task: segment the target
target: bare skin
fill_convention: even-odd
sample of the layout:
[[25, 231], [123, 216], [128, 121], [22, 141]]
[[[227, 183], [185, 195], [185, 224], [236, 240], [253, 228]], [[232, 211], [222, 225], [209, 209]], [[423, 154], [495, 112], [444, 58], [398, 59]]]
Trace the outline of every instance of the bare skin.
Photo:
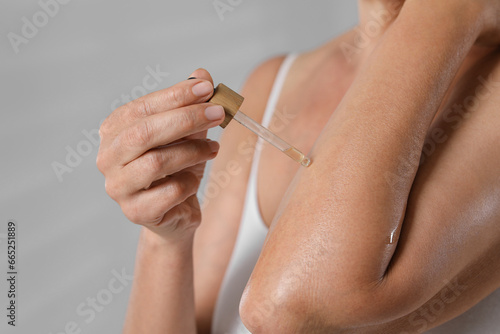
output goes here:
[[[500, 286], [500, 180], [499, 115], [496, 109], [500, 94], [500, 57], [496, 49], [499, 26], [494, 19], [499, 8], [498, 1], [439, 1], [407, 1], [395, 20], [387, 20], [381, 32], [349, 58], [341, 46], [356, 40], [354, 31], [296, 59], [277, 106], [289, 116], [286, 127], [274, 121], [274, 130], [313, 157], [313, 165], [305, 170], [267, 145], [262, 152], [258, 181], [259, 203], [264, 220], [270, 227], [267, 241], [246, 290], [240, 311], [242, 319], [252, 333], [380, 333], [419, 332], [436, 326], [465, 311]], [[201, 81], [212, 82], [209, 73], [200, 69], [191, 75], [198, 78], [147, 96], [117, 109], [103, 125], [98, 165], [106, 177], [107, 189], [131, 221], [144, 225], [139, 246], [132, 294], [124, 333], [209, 333], [214, 304], [236, 238], [250, 165], [249, 154], [238, 145], [243, 142], [251, 147], [256, 138], [233, 124], [226, 128], [210, 180], [231, 163], [239, 168], [227, 187], [210, 197], [203, 210], [203, 223], [195, 195], [206, 161], [215, 156], [204, 138], [206, 129], [220, 124], [222, 118], [210, 122], [204, 115], [210, 93], [196, 98], [190, 89]], [[276, 58], [259, 67], [242, 90], [246, 100], [243, 110], [260, 120], [273, 80], [282, 58]], [[370, 11], [387, 8], [389, 1], [360, 1], [360, 27], [371, 21]], [[437, 299], [449, 301], [442, 313], [421, 316]], [[175, 141], [177, 145], [160, 148], [164, 153], [151, 160], [151, 149]], [[477, 96], [477, 105], [473, 105], [469, 96]], [[423, 164], [418, 165], [423, 146]], [[456, 104], [466, 107], [449, 110]]]

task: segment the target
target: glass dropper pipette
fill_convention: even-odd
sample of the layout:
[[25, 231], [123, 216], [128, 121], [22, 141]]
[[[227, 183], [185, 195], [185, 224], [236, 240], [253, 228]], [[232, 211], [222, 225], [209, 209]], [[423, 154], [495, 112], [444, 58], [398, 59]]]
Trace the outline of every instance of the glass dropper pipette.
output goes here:
[[223, 107], [226, 114], [225, 119], [220, 126], [224, 129], [233, 118], [241, 124], [277, 148], [295, 161], [306, 167], [310, 166], [311, 160], [297, 149], [282, 139], [272, 132], [255, 121], [239, 110], [244, 98], [223, 84], [219, 84], [215, 90], [213, 97], [208, 101], [223, 106]]
[[275, 134], [252, 119], [245, 114], [238, 110], [233, 117], [234, 119], [247, 128], [277, 148], [294, 160], [307, 168], [311, 163], [310, 159], [305, 156], [304, 154], [294, 147], [286, 142]]

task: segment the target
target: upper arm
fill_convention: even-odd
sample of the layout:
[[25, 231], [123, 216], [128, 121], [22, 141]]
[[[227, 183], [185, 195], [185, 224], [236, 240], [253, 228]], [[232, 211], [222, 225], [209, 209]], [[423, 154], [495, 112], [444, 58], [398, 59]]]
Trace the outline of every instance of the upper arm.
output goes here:
[[[212, 314], [219, 289], [235, 243], [244, 203], [248, 178], [256, 140], [256, 136], [233, 121], [225, 128], [220, 141], [220, 149], [217, 157], [214, 161], [203, 195], [202, 222], [196, 233], [194, 247], [194, 265], [196, 310], [199, 333], [209, 333]], [[247, 80], [240, 94], [245, 97], [241, 110], [257, 121], [261, 119], [277, 72], [284, 57], [276, 57], [265, 62], [255, 69]]]

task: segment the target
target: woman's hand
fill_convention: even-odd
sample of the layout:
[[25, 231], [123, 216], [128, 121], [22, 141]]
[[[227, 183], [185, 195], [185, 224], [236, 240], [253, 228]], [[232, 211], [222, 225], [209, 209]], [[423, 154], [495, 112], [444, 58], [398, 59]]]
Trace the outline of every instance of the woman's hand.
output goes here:
[[97, 159], [97, 166], [105, 177], [106, 191], [121, 207], [128, 219], [137, 224], [143, 225], [163, 237], [181, 235], [186, 231], [192, 231], [198, 226], [201, 220], [200, 208], [196, 194], [204, 172], [205, 162], [216, 157], [219, 148], [219, 144], [206, 138], [207, 130], [220, 124], [224, 118], [223, 107], [205, 102], [213, 95], [213, 80], [207, 71], [200, 69], [191, 74], [197, 79], [186, 80], [166, 89], [149, 94], [117, 108], [103, 123], [100, 129], [101, 143]]

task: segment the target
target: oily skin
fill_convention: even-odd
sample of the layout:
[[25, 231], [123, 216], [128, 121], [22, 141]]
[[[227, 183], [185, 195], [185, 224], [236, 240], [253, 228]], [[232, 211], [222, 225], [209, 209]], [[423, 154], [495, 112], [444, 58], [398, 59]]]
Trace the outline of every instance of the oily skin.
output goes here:
[[[480, 110], [459, 130], [446, 129], [446, 134], [451, 139], [429, 158], [415, 179], [421, 148], [429, 129], [442, 130], [442, 125], [430, 126], [455, 73], [460, 70], [470, 46], [456, 45], [445, 42], [457, 30], [450, 30], [446, 37], [433, 30], [422, 28], [433, 14], [409, 1], [406, 6], [423, 15], [412, 18], [408, 9], [385, 35], [386, 40], [393, 40], [394, 44], [384, 43], [371, 54], [370, 68], [364, 70], [350, 88], [342, 103], [335, 111], [312, 149], [313, 166], [299, 171], [274, 217], [264, 249], [247, 287], [241, 308], [244, 322], [253, 333], [290, 332], [330, 332], [367, 328], [379, 323], [389, 323], [404, 317], [428, 301], [445, 286], [443, 281], [470, 276], [469, 269], [485, 259], [497, 256], [500, 237], [496, 225], [499, 217], [498, 174], [489, 167], [475, 168], [479, 164], [499, 167], [497, 147], [493, 144], [498, 138], [490, 124], [498, 120], [493, 97], [481, 103]], [[484, 281], [471, 283], [467, 294], [462, 293], [462, 302], [448, 307], [447, 317], [465, 309], [463, 300], [469, 296], [469, 307], [499, 286], [498, 275], [486, 265], [480, 269], [491, 273]], [[440, 51], [429, 56], [429, 48], [405, 47], [404, 42], [415, 38], [415, 34], [405, 35], [409, 31], [420, 34], [419, 38], [444, 42]], [[397, 242], [388, 245], [388, 236], [395, 232], [396, 237], [405, 226], [419, 226], [403, 233], [404, 243], [399, 247]], [[468, 79], [457, 80], [455, 89], [464, 95], [469, 89], [473, 72]], [[484, 217], [479, 226], [486, 234], [479, 238], [470, 227], [472, 218]], [[264, 309], [265, 303], [273, 305], [274, 311], [260, 317], [255, 317], [255, 310]], [[387, 182], [386, 173], [400, 175], [395, 183]], [[480, 153], [469, 146], [472, 141], [486, 149]], [[264, 218], [269, 201], [265, 197], [261, 202]], [[428, 328], [438, 325], [446, 317], [442, 314]], [[490, 63], [490, 68], [474, 69], [488, 73], [497, 65]], [[386, 87], [389, 94], [369, 87]], [[464, 43], [465, 38], [456, 38], [457, 43]], [[402, 329], [412, 324], [402, 321]], [[486, 210], [482, 205], [485, 200], [489, 203]], [[317, 324], [303, 326], [309, 320]], [[475, 175], [465, 180], [462, 175]], [[473, 55], [488, 54], [490, 50]], [[286, 268], [277, 263], [287, 263]], [[471, 192], [471, 187], [480, 193]]]
[[[458, 299], [426, 324], [428, 329], [460, 314], [498, 287], [499, 228], [494, 224], [499, 220], [498, 148], [493, 145], [499, 122], [493, 97], [500, 95], [495, 83], [488, 88], [496, 91], [458, 127], [448, 121], [447, 106], [459, 102], [475, 88], [470, 83], [477, 74], [496, 72], [498, 57], [490, 47], [498, 45], [497, 1], [435, 1], [406, 1], [399, 18], [387, 23], [384, 32], [347, 63], [339, 55], [341, 42], [353, 37], [351, 32], [298, 59], [291, 70], [294, 79], [286, 82], [280, 104], [297, 106], [289, 113], [297, 115], [278, 133], [304, 151], [311, 149], [312, 166], [301, 170], [295, 163], [265, 147], [259, 173], [259, 201], [265, 222], [271, 226], [266, 244], [247, 288], [240, 312], [244, 323], [254, 333], [306, 333], [419, 331], [422, 324], [414, 321], [420, 307], [432, 302], [454, 277], [464, 286]], [[192, 88], [200, 82], [213, 83], [208, 71], [196, 70], [191, 76], [197, 77], [124, 105], [111, 114], [101, 128], [101, 145], [97, 163], [106, 178], [106, 189], [131, 221], [143, 225], [136, 261], [135, 276], [124, 333], [209, 333], [214, 304], [236, 237], [251, 161], [238, 145], [242, 141], [251, 146], [256, 138], [232, 124], [226, 128], [220, 147], [205, 140], [207, 129], [222, 123], [222, 118], [211, 121], [204, 116], [211, 93], [195, 97]], [[242, 110], [259, 121], [282, 57], [267, 61], [252, 74], [242, 92], [246, 99]], [[201, 209], [195, 196], [206, 162], [219, 152], [210, 179], [234, 160], [240, 169], [227, 186], [204, 206], [201, 226]], [[441, 129], [448, 138], [418, 167], [418, 160], [422, 145], [433, 129]], [[388, 5], [387, 1], [360, 1], [360, 25], [369, 18], [370, 9]], [[404, 175], [390, 186], [381, 176], [386, 171]], [[274, 187], [267, 190], [265, 180], [274, 177]], [[413, 41], [411, 47], [399, 47], [409, 40]], [[487, 65], [475, 66], [487, 57]], [[461, 18], [459, 26], [452, 18]], [[432, 26], [439, 21], [439, 30]]]

